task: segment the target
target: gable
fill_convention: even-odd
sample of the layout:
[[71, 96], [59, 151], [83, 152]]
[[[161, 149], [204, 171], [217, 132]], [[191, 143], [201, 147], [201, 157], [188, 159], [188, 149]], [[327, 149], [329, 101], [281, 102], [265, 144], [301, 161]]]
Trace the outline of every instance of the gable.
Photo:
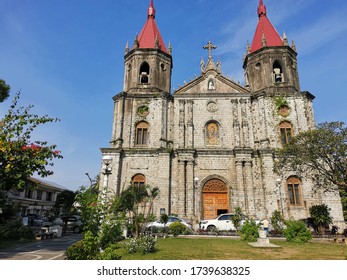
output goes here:
[[175, 91], [174, 94], [178, 94], [201, 93], [208, 93], [212, 95], [215, 93], [228, 93], [232, 94], [247, 93], [250, 91], [240, 85], [218, 73], [214, 72], [206, 73], [191, 81]]

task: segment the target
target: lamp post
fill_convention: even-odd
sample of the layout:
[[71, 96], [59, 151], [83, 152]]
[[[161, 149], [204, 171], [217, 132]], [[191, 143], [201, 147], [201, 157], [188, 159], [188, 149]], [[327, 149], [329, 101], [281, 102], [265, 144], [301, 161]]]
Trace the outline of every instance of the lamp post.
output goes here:
[[112, 173], [112, 169], [111, 165], [112, 161], [112, 157], [110, 156], [104, 156], [102, 160], [105, 166], [105, 167], [103, 171], [104, 179], [104, 183], [102, 193], [102, 207], [103, 211], [102, 216], [103, 217], [105, 213], [105, 210], [107, 202], [108, 185], [109, 179], [109, 175], [113, 174]]
[[194, 179], [194, 186], [195, 184], [194, 189], [195, 187], [194, 192], [194, 210], [196, 218], [197, 220], [198, 216], [198, 185], [199, 179], [200, 178], [196, 177]]
[[276, 180], [276, 184], [278, 188], [279, 192], [280, 202], [281, 213], [283, 218], [284, 218], [284, 214], [283, 205], [282, 198], [281, 183], [281, 179], [279, 178], [277, 179]]

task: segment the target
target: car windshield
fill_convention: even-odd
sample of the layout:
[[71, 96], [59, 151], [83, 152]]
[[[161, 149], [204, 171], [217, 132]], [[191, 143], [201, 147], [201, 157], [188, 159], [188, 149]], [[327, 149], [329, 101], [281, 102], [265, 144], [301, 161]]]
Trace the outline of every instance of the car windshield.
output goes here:
[[232, 216], [233, 215], [225, 215], [221, 216], [218, 220], [230, 220]]

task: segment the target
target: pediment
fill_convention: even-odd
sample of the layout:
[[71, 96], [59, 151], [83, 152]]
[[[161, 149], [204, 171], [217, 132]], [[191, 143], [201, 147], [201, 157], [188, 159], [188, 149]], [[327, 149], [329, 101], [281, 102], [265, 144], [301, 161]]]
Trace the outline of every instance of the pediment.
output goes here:
[[234, 94], [241, 93], [249, 93], [248, 90], [237, 83], [222, 75], [214, 71], [209, 72], [211, 73], [205, 73], [193, 80], [176, 90], [173, 94], [178, 94], [201, 93], [208, 93], [212, 95], [215, 93], [231, 93], [229, 94], [236, 93]]

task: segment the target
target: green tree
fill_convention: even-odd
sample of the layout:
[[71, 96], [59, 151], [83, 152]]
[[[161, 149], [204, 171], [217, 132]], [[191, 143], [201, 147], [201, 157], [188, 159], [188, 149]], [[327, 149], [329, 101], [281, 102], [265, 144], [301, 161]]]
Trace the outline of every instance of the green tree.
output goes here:
[[47, 115], [39, 116], [30, 112], [33, 106], [23, 107], [18, 108], [18, 101], [21, 93], [17, 93], [7, 113], [0, 122], [0, 190], [9, 190], [14, 188], [23, 189], [25, 186], [29, 177], [30, 177], [36, 172], [40, 177], [45, 177], [54, 173], [48, 168], [53, 165], [53, 160], [57, 158], [63, 158], [58, 150], [56, 150], [56, 145], [50, 145], [45, 141], [33, 141], [31, 138], [34, 130], [41, 125], [58, 121], [58, 119], [48, 117]]
[[7, 85], [5, 81], [1, 79], [0, 80], [0, 102], [2, 102], [8, 98], [9, 97], [10, 87], [11, 86]]
[[235, 227], [237, 232], [238, 232], [241, 226], [241, 222], [246, 218], [246, 216], [242, 211], [241, 207], [236, 207], [234, 211], [234, 214], [231, 219]]
[[322, 204], [320, 205], [314, 205], [309, 209], [311, 218], [312, 218], [312, 222], [314, 226], [314, 227], [318, 228], [319, 233], [323, 233], [325, 228], [331, 224], [332, 222], [332, 218], [330, 214], [330, 211], [327, 205], [326, 204]]
[[317, 129], [301, 133], [292, 138], [290, 142], [278, 151], [278, 161], [275, 165], [275, 173], [282, 174], [284, 170], [290, 170], [295, 171], [300, 174], [312, 174], [317, 186], [329, 190], [332, 188], [332, 183], [335, 187], [347, 190], [347, 128], [343, 122], [326, 122], [318, 125]]

